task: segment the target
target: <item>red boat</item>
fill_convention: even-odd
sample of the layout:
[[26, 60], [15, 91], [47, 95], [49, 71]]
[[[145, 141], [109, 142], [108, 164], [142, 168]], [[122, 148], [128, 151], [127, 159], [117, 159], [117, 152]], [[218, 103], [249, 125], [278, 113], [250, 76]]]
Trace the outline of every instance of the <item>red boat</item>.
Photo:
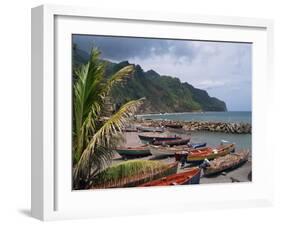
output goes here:
[[200, 183], [201, 169], [197, 167], [193, 167], [195, 168], [190, 168], [190, 169], [186, 171], [181, 173], [175, 174], [165, 177], [149, 182], [139, 185], [139, 187], [158, 186], [178, 185], [198, 184]]
[[169, 146], [184, 145], [189, 143], [190, 139], [191, 138], [186, 138], [188, 139], [184, 139], [168, 140], [158, 140], [152, 141], [152, 144], [158, 146], [160, 145], [165, 146]]
[[205, 147], [197, 149], [193, 149], [184, 151], [180, 151], [175, 153], [175, 157], [176, 161], [180, 161], [184, 158], [186, 161], [187, 162], [200, 162], [204, 161], [204, 159], [212, 160], [218, 157], [223, 156], [224, 156], [235, 150], [235, 145], [233, 144], [226, 144], [216, 147], [218, 148]]

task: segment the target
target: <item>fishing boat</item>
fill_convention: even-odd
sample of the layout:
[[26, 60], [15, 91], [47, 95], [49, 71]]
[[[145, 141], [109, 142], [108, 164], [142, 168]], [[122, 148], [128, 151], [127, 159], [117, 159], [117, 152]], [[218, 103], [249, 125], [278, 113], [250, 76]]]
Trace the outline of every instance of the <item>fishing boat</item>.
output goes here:
[[204, 143], [189, 143], [186, 145], [190, 148], [194, 148], [193, 149], [199, 148], [206, 147], [207, 143], [206, 142]]
[[138, 131], [143, 132], [157, 132], [161, 133], [164, 132], [164, 128], [158, 127], [142, 127], [140, 126], [136, 128]]
[[184, 139], [168, 140], [154, 140], [151, 142], [153, 145], [160, 146], [158, 145], [166, 146], [170, 146], [185, 145], [189, 143], [190, 139], [191, 138], [186, 138], [188, 139]]
[[137, 147], [120, 147], [116, 149], [116, 151], [119, 155], [123, 157], [123, 159], [136, 158], [143, 157], [151, 155], [150, 149], [146, 146], [141, 146]]
[[139, 187], [158, 186], [178, 185], [182, 185], [199, 184], [200, 182], [201, 170], [199, 167], [195, 167], [187, 170], [187, 171], [175, 174], [152, 181], [139, 185]]
[[184, 126], [183, 125], [175, 123], [167, 123], [163, 125], [166, 127], [176, 129], [180, 129]]
[[184, 151], [188, 151], [190, 148], [187, 147], [187, 145], [180, 145], [169, 147], [171, 146], [162, 146], [150, 145], [150, 147], [149, 147], [152, 154], [157, 156], [157, 155], [170, 157], [174, 157], [176, 152]]
[[249, 150], [241, 150], [234, 153], [229, 154], [225, 156], [214, 159], [213, 161], [207, 162], [207, 167], [204, 168], [204, 176], [210, 176], [216, 174], [217, 174], [223, 171], [228, 170], [234, 169], [240, 166], [245, 163], [248, 159], [249, 155]]
[[151, 143], [153, 141], [162, 141], [175, 140], [180, 139], [182, 138], [176, 135], [174, 136], [166, 136], [160, 135], [156, 135], [152, 133], [153, 134], [147, 134], [149, 135], [143, 134], [138, 135], [141, 140], [144, 141]]
[[206, 159], [211, 160], [212, 160], [218, 157], [224, 156], [235, 150], [235, 144], [221, 144], [223, 145], [219, 145], [217, 148], [205, 147], [197, 149], [183, 150], [185, 151], [176, 152], [175, 155], [175, 159], [178, 161], [183, 161], [183, 159], [187, 162], [193, 163], [202, 162]]
[[174, 157], [177, 152], [184, 152], [184, 153], [197, 148], [201, 148], [207, 145], [205, 144], [207, 143], [202, 143], [192, 144], [192, 147], [189, 146], [190, 142], [187, 146], [185, 143], [185, 145], [167, 146], [159, 146], [150, 144], [150, 150], [153, 155], [158, 155], [170, 157]]
[[121, 131], [126, 132], [137, 132], [139, 131], [135, 128], [133, 128], [127, 127], [129, 128], [125, 128]]
[[[174, 162], [169, 164], [165, 164], [159, 161], [151, 160], [131, 160], [112, 167], [114, 172], [112, 176], [111, 175], [110, 169], [106, 169], [106, 170], [95, 177], [90, 188], [94, 189], [109, 188], [136, 187], [137, 186], [144, 183], [164, 177], [175, 174], [177, 173], [178, 163]], [[130, 171], [128, 173], [125, 169], [124, 164], [129, 164], [136, 161], [150, 163], [140, 171], [134, 173]], [[158, 168], [151, 167], [150, 164], [159, 164]], [[117, 174], [122, 174], [122, 178], [113, 178]], [[138, 169], [135, 166], [134, 169]], [[129, 174], [126, 176], [125, 174]], [[115, 169], [118, 168], [118, 170]]]

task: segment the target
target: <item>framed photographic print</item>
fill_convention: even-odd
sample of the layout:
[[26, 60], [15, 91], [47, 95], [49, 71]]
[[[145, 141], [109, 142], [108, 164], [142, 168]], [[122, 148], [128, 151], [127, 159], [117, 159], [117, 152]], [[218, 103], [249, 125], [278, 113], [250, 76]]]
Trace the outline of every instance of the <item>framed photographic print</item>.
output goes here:
[[183, 15], [167, 13], [157, 14], [142, 12], [122, 12], [74, 7], [45, 5], [32, 9], [32, 216], [44, 220], [153, 213], [205, 208], [219, 208], [267, 205], [272, 202], [272, 151], [268, 137], [268, 125], [270, 104], [272, 56], [272, 21], [260, 19]]

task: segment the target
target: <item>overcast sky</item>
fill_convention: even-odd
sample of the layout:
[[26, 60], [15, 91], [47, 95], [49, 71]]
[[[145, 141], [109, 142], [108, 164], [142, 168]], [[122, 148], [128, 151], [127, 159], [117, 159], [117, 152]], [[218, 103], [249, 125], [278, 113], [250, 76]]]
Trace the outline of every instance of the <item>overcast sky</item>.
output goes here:
[[115, 62], [127, 60], [131, 63], [138, 64], [146, 71], [152, 69], [162, 75], [168, 75], [179, 78], [183, 82], [187, 82], [198, 88], [204, 89], [212, 96], [219, 98], [225, 102], [229, 111], [246, 111], [251, 110], [251, 84], [252, 80], [251, 61], [252, 49], [251, 44], [243, 43], [210, 42], [204, 41], [175, 40], [159, 39], [98, 36], [74, 35], [73, 42], [77, 44], [79, 48], [89, 53], [93, 46], [98, 47], [102, 53], [102, 58]]

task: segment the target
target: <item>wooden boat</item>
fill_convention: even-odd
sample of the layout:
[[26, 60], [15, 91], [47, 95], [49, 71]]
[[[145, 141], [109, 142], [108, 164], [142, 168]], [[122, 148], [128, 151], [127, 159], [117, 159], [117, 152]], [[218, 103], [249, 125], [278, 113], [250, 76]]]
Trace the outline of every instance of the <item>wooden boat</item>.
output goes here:
[[[195, 145], [194, 144], [194, 148], [189, 147], [189, 145], [185, 145], [167, 146], [162, 146], [150, 145], [150, 150], [153, 155], [158, 155], [170, 157], [174, 157], [177, 152], [184, 152], [184, 153], [197, 148], [201, 148], [207, 145], [206, 144], [206, 143], [199, 143]], [[202, 147], [199, 146], [203, 145], [202, 146]]]
[[212, 161], [208, 162], [208, 166], [205, 168], [204, 169], [204, 176], [208, 176], [216, 174], [221, 172], [225, 170], [230, 170], [236, 168], [240, 166], [248, 160], [249, 152], [249, 150], [241, 150], [234, 153], [229, 154], [225, 156], [217, 158]]
[[158, 145], [167, 146], [171, 146], [184, 145], [189, 143], [190, 139], [191, 138], [186, 138], [188, 139], [184, 139], [168, 140], [155, 140], [151, 142], [153, 145], [160, 146]]
[[129, 128], [125, 128], [121, 131], [126, 132], [137, 132], [139, 131], [135, 128], [131, 128], [127, 127]]
[[[167, 164], [166, 163], [164, 168], [154, 169], [151, 170], [151, 172], [146, 172], [144, 173], [142, 172], [136, 175], [129, 176], [120, 180], [114, 181], [110, 181], [103, 182], [101, 183], [98, 178], [95, 180], [93, 180], [93, 184], [89, 187], [93, 189], [108, 188], [114, 188], [131, 187], [135, 187], [141, 184], [164, 177], [175, 174], [177, 173], [178, 165], [177, 161], [173, 163]], [[145, 160], [148, 161], [152, 161], [152, 160]], [[132, 160], [130, 161], [134, 161], [136, 160]], [[125, 162], [128, 163], [129, 161]], [[155, 161], [153, 160], [154, 163]]]
[[146, 146], [140, 146], [138, 147], [120, 147], [116, 149], [116, 152], [125, 159], [132, 158], [136, 158], [143, 157], [151, 155], [150, 149]]
[[186, 145], [190, 148], [194, 148], [193, 149], [199, 148], [206, 147], [207, 143], [206, 142], [204, 143], [189, 143]]
[[164, 132], [164, 128], [156, 127], [143, 127], [139, 126], [138, 128], [137, 126], [137, 130], [141, 132], [159, 132], [160, 133]]
[[184, 126], [183, 125], [175, 123], [168, 123], [163, 125], [166, 127], [176, 129], [180, 129]]
[[198, 167], [193, 167], [195, 168], [191, 168], [184, 172], [179, 173], [165, 177], [139, 185], [139, 187], [158, 186], [178, 185], [185, 185], [194, 184], [198, 184], [200, 183], [201, 169]]
[[188, 151], [190, 148], [187, 147], [187, 145], [179, 145], [170, 147], [166, 146], [162, 146], [150, 145], [150, 150], [153, 155], [158, 155], [170, 157], [174, 157], [176, 152], [184, 151]]
[[153, 134], [149, 135], [142, 134], [138, 135], [141, 140], [151, 143], [153, 141], [163, 141], [174, 140], [181, 139], [181, 137], [174, 135], [176, 136], [161, 136]]
[[178, 161], [182, 161], [182, 159], [185, 159], [187, 163], [188, 162], [192, 163], [201, 162], [205, 160], [205, 159], [212, 160], [218, 157], [223, 156], [224, 156], [235, 150], [235, 145], [233, 144], [224, 144], [217, 147], [218, 148], [205, 147], [197, 149], [192, 149], [184, 151], [176, 152], [175, 155], [175, 159]]

